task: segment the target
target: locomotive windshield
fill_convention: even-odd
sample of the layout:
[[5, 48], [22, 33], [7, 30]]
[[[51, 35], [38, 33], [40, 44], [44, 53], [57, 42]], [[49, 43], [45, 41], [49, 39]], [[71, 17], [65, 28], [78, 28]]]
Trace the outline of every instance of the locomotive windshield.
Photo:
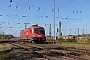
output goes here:
[[44, 31], [43, 28], [34, 28], [34, 32], [38, 34], [43, 34]]

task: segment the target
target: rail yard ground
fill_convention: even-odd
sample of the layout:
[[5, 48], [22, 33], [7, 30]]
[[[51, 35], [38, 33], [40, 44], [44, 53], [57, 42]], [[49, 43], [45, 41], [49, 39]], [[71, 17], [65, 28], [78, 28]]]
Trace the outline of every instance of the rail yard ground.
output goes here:
[[2, 60], [6, 59], [7, 60], [23, 60], [21, 59], [26, 60], [89, 60], [90, 59], [89, 55], [90, 57], [90, 46], [89, 48], [90, 44], [88, 43], [69, 43], [63, 42], [60, 44], [55, 43], [57, 44], [32, 44], [24, 42], [16, 42], [12, 43], [14, 42], [8, 42], [10, 43], [6, 43], [0, 44], [0, 57]]
[[90, 44], [88, 43], [60, 43], [62, 44], [57, 44], [55, 45], [62, 46], [70, 47], [81, 48], [90, 49]]

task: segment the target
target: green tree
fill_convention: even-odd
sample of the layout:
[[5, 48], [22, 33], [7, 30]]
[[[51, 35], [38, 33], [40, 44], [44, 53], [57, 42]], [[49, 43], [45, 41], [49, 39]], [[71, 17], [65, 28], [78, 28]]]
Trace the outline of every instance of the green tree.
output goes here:
[[73, 39], [67, 39], [67, 42], [77, 42], [76, 39], [72, 38]]
[[64, 39], [63, 38], [59, 38], [58, 41], [61, 45], [61, 42], [64, 42]]

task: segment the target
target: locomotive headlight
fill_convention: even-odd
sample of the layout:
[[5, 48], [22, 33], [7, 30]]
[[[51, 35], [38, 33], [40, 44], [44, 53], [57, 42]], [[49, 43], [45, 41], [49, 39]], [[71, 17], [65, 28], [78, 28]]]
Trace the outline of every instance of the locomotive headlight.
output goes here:
[[35, 35], [32, 36], [35, 37]]

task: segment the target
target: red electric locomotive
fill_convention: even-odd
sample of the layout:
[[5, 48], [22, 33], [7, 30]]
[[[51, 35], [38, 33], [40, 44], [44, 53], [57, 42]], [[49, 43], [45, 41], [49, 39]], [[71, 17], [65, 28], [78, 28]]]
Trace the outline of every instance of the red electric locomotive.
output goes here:
[[45, 41], [46, 41], [45, 32], [44, 28], [41, 26], [36, 25], [32, 25], [30, 28], [26, 28], [20, 32], [20, 39], [23, 41], [32, 42], [30, 43], [35, 43], [40, 42], [41, 43]]

